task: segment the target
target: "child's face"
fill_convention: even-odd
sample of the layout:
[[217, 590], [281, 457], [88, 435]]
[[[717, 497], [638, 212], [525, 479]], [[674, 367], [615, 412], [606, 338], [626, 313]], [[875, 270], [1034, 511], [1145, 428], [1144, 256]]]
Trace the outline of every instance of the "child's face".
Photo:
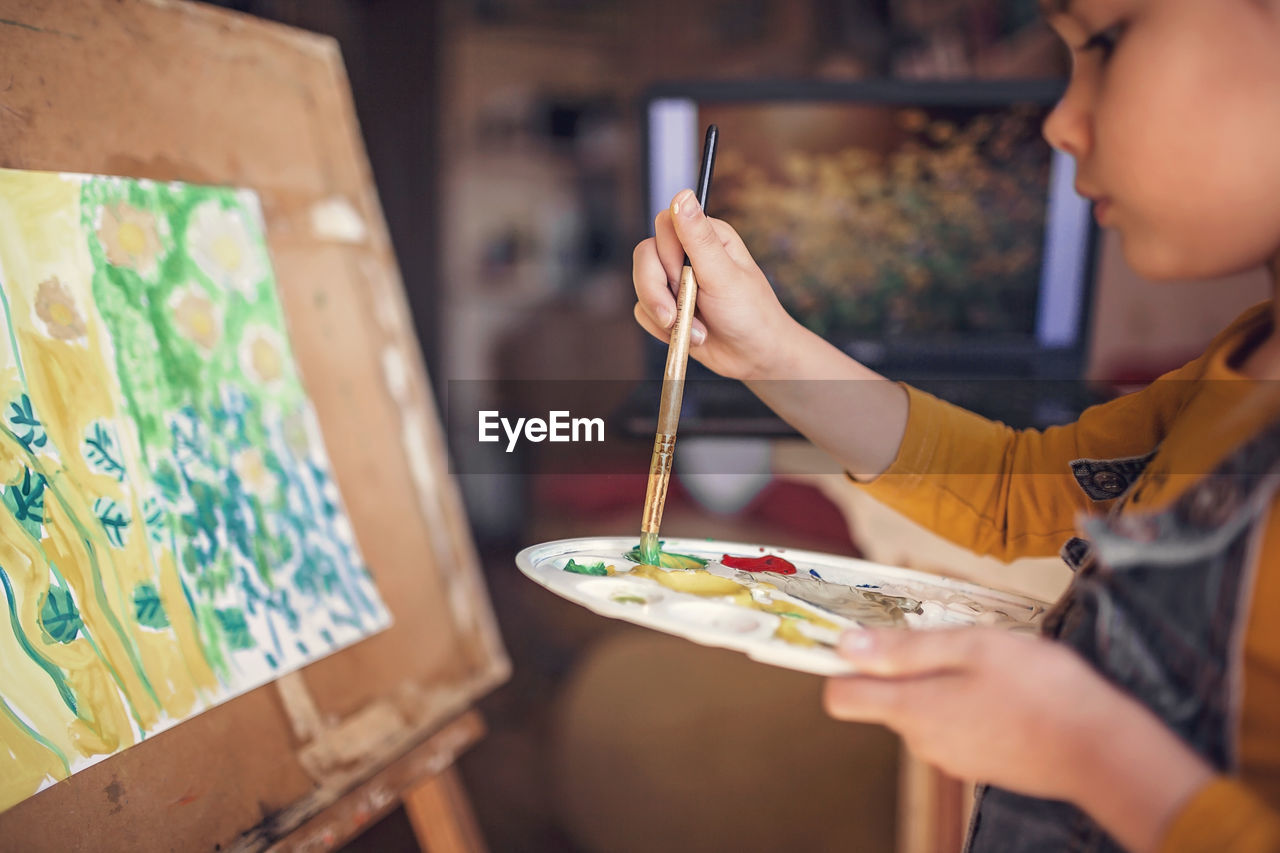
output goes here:
[[1078, 165], [1077, 189], [1100, 202], [1096, 209], [1102, 224], [1119, 230], [1127, 259], [1138, 273], [1150, 278], [1199, 278], [1217, 276], [1269, 262], [1280, 249], [1280, 0], [1072, 0], [1045, 0], [1051, 23], [1073, 52], [1074, 66], [1069, 89], [1046, 123], [1045, 134], [1052, 145], [1074, 156]]

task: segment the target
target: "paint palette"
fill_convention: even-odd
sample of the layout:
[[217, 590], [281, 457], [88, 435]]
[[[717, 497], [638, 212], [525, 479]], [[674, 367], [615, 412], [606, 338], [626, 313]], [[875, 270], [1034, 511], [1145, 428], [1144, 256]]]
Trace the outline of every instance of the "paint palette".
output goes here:
[[1045, 602], [923, 572], [877, 564], [853, 558], [742, 543], [692, 539], [665, 539], [658, 566], [640, 563], [636, 539], [599, 537], [555, 541], [523, 549], [515, 559], [524, 574], [553, 592], [605, 616], [628, 621], [707, 645], [738, 650], [761, 662], [820, 675], [850, 674], [852, 666], [832, 648], [841, 632], [862, 627], [938, 628], [983, 625], [1034, 633], [1047, 607]]

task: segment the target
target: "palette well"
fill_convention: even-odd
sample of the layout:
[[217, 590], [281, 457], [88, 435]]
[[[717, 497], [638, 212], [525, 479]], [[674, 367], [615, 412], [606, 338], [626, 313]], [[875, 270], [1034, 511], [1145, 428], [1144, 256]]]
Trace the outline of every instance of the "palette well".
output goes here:
[[851, 674], [852, 666], [834, 652], [834, 643], [844, 630], [886, 626], [917, 629], [982, 625], [1035, 633], [1046, 609], [1046, 602], [932, 574], [822, 553], [706, 539], [664, 539], [662, 567], [639, 563], [635, 537], [593, 537], [550, 542], [525, 548], [516, 557], [517, 566], [527, 576], [557, 594], [602, 615], [631, 622], [707, 645], [737, 650], [758, 661], [818, 675]]

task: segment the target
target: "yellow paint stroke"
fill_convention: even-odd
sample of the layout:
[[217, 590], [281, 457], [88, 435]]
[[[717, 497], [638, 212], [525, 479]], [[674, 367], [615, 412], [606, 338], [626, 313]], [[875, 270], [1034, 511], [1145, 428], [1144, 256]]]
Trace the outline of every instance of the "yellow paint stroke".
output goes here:
[[[645, 577], [677, 592], [707, 597], [730, 597], [734, 604], [741, 607], [778, 615], [782, 617], [774, 636], [778, 639], [797, 645], [806, 646], [818, 645], [816, 641], [800, 632], [796, 623], [801, 619], [821, 628], [838, 631], [845, 627], [819, 615], [807, 607], [785, 600], [776, 600], [767, 603], [756, 600], [746, 586], [733, 579], [717, 576], [704, 569], [667, 569], [650, 565], [638, 564], [622, 575]], [[777, 590], [771, 585], [760, 581], [756, 589]], [[610, 570], [611, 575], [619, 574]]]
[[[69, 728], [76, 718], [61, 697], [52, 681], [44, 671], [23, 652], [9, 620], [5, 619], [0, 630], [0, 650], [3, 654], [0, 669], [5, 684], [13, 686], [9, 699], [27, 718], [38, 723], [44, 736], [53, 741], [67, 754], [72, 750], [72, 743]], [[23, 633], [34, 642], [40, 635], [39, 626], [34, 624], [38, 616], [39, 601], [48, 589], [47, 579], [42, 585], [35, 579], [30, 556], [15, 548], [13, 543], [27, 541], [26, 535], [7, 513], [0, 513], [0, 561], [14, 584], [19, 620]], [[73, 648], [68, 647], [49, 654], [40, 649], [46, 659], [58, 666], [80, 664], [85, 658]]]
[[[7, 335], [0, 335], [0, 403], [17, 398], [24, 386], [48, 436], [48, 444], [34, 456], [8, 436], [0, 435], [0, 479], [11, 484], [29, 466], [46, 477], [44, 539], [37, 544], [9, 512], [0, 512], [0, 562], [12, 579], [21, 629], [42, 657], [64, 672], [78, 705], [73, 715], [46, 673], [22, 652], [10, 626], [0, 627], [0, 681], [15, 715], [2, 721], [0, 810], [32, 793], [44, 780], [65, 776], [65, 769], [51, 770], [56, 748], [69, 758], [115, 753], [166, 718], [181, 719], [216, 691], [219, 685], [202, 652], [194, 616], [185, 601], [172, 552], [148, 542], [139, 495], [110, 476], [92, 470], [80, 452], [84, 437], [95, 420], [106, 420], [115, 430], [130, 484], [148, 483], [137, 440], [114, 405], [123, 396], [107, 357], [111, 347], [91, 298], [92, 262], [84, 245], [77, 183], [32, 173], [0, 172], [0, 270], [18, 348], [16, 354]], [[51, 562], [70, 588], [85, 627], [71, 643], [58, 643], [43, 630], [40, 619], [51, 576]], [[132, 615], [132, 593], [141, 582], [158, 589], [170, 627], [158, 630], [139, 625]], [[92, 509], [97, 497], [108, 497], [129, 511], [131, 523], [123, 548], [112, 547]], [[57, 280], [45, 289], [45, 305], [38, 304], [42, 283]]]
[[0, 697], [0, 804], [17, 802], [37, 792], [43, 784], [67, 778], [69, 768], [48, 743], [42, 743], [38, 735], [33, 736], [31, 728], [16, 717]]
[[675, 591], [702, 596], [716, 596], [733, 595], [743, 590], [743, 585], [731, 579], [716, 576], [703, 569], [666, 569], [650, 565], [638, 564], [632, 568], [628, 574], [647, 578]]

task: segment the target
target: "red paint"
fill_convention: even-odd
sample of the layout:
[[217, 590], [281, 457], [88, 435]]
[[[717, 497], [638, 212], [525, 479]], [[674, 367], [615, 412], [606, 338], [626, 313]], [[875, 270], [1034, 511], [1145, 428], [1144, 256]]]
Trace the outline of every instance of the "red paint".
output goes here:
[[735, 557], [725, 554], [720, 562], [727, 567], [752, 572], [771, 572], [786, 575], [796, 574], [797, 570], [795, 566], [783, 558], [773, 555], [766, 555], [762, 557]]

